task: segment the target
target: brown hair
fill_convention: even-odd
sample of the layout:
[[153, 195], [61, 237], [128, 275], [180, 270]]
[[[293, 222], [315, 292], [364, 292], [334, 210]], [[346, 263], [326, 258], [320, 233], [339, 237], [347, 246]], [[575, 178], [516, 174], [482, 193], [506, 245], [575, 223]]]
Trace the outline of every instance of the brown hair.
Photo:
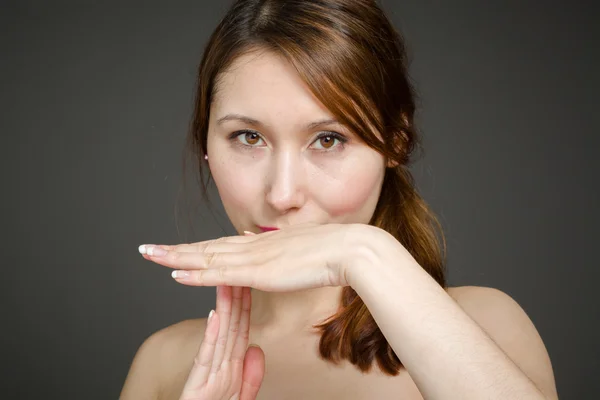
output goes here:
[[[210, 108], [216, 92], [220, 75], [241, 55], [254, 51], [269, 51], [282, 56], [291, 63], [313, 93], [337, 119], [393, 164], [386, 169], [381, 195], [370, 223], [391, 233], [442, 287], [446, 287], [444, 261], [445, 243], [440, 224], [418, 193], [408, 167], [415, 149], [420, 149], [420, 139], [414, 126], [415, 94], [407, 73], [407, 62], [403, 40], [374, 0], [238, 0], [231, 7], [210, 38], [199, 67], [194, 112], [186, 144], [199, 174], [203, 195], [207, 199], [207, 187], [202, 170], [206, 151]], [[319, 349], [322, 358], [336, 363], [346, 359], [364, 372], [369, 371], [375, 359], [383, 373], [397, 375], [402, 365], [357, 293], [350, 287], [344, 287], [339, 311], [324, 323], [314, 326], [322, 332]]]

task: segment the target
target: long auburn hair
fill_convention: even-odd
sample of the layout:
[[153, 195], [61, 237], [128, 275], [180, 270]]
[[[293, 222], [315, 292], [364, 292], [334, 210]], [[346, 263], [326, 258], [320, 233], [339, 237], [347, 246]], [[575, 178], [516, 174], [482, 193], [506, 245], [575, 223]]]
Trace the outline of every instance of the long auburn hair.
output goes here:
[[[370, 224], [385, 230], [394, 236], [441, 286], [446, 288], [445, 258], [446, 246], [440, 223], [417, 191], [409, 166], [413, 159], [415, 150], [422, 150], [421, 141], [414, 124], [416, 96], [407, 71], [408, 65], [404, 41], [375, 0], [236, 0], [209, 38], [199, 65], [193, 115], [186, 141], [186, 156], [191, 157], [204, 199], [210, 201], [206, 191], [211, 175], [204, 172], [210, 109], [218, 87], [220, 75], [240, 56], [253, 51], [269, 51], [282, 56], [293, 65], [307, 86], [338, 121], [360, 136], [365, 143], [383, 155], [391, 164], [386, 170], [381, 194]], [[338, 312], [322, 323], [314, 326], [322, 333], [318, 349], [322, 358], [336, 364], [346, 359], [363, 372], [369, 372], [375, 360], [384, 374], [397, 375], [403, 366], [361, 299], [351, 287], [344, 287]], [[187, 162], [184, 156], [184, 177]]]

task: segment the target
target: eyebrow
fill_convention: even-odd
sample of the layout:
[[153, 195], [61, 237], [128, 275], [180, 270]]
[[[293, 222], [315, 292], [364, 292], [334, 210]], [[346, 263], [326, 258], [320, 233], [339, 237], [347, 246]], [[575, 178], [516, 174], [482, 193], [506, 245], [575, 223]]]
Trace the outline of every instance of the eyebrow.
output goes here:
[[[225, 122], [230, 121], [240, 121], [253, 126], [262, 127], [265, 125], [257, 120], [253, 118], [239, 114], [228, 114], [223, 117], [217, 120], [217, 124], [220, 125]], [[305, 126], [306, 130], [314, 129], [322, 126], [334, 124], [339, 124], [339, 121], [333, 118], [325, 118], [327, 119], [318, 120], [310, 123]]]

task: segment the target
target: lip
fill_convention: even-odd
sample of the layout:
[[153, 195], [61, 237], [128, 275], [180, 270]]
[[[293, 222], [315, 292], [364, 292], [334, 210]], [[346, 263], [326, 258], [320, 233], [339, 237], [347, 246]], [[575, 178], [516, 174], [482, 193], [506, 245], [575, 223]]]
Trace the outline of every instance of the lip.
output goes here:
[[279, 228], [275, 227], [270, 227], [258, 226], [258, 227], [262, 232], [266, 232], [270, 231], [279, 230]]

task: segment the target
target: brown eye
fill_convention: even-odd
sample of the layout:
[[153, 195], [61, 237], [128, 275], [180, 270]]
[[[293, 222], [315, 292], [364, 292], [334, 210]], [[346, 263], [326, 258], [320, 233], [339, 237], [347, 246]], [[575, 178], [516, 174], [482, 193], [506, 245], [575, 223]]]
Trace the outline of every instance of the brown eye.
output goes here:
[[257, 147], [263, 139], [258, 132], [248, 131], [239, 131], [232, 133], [229, 139], [234, 141], [243, 146], [250, 147]]
[[343, 150], [345, 145], [348, 141], [348, 139], [342, 135], [338, 133], [334, 132], [322, 132], [316, 139], [312, 144], [319, 150], [326, 151]]
[[335, 143], [335, 138], [332, 136], [325, 136], [320, 138], [319, 139], [321, 146], [326, 149], [333, 147], [333, 146]]
[[251, 132], [246, 132], [248, 133], [245, 133], [244, 137], [246, 141], [249, 145], [255, 145], [260, 139], [259, 135], [255, 133]]

